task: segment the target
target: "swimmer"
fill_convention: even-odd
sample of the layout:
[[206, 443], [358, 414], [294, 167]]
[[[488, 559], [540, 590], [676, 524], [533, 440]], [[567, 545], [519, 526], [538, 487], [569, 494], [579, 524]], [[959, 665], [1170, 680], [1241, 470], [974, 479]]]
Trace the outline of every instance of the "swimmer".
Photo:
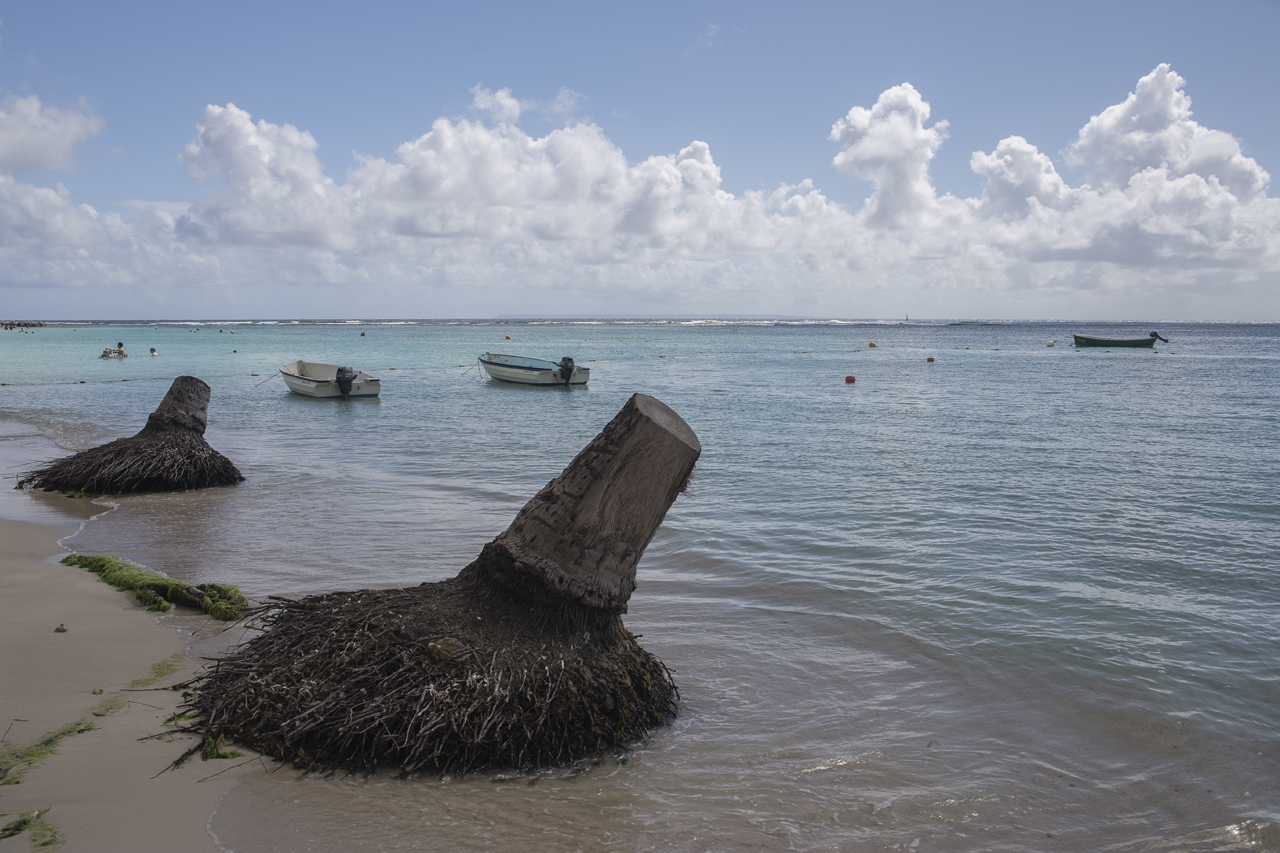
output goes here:
[[155, 356], [158, 354], [155, 348], [153, 347], [151, 348], [150, 349], [150, 354], [151, 356]]
[[117, 347], [113, 349], [109, 348], [111, 351], [115, 353], [121, 357], [127, 357], [127, 353], [123, 349], [123, 343], [118, 341]]

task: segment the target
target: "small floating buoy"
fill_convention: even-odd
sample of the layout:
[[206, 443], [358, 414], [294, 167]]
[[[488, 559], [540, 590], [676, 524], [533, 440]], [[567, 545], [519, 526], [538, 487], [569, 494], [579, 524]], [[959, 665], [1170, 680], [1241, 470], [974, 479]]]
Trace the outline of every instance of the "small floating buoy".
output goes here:
[[877, 345], [873, 342], [870, 342], [868, 345], [869, 348], [875, 348], [876, 346]]
[[506, 340], [510, 340], [511, 338], [511, 336], [510, 335], [506, 335]]
[[854, 375], [849, 375], [845, 377], [845, 384], [851, 384], [855, 383], [856, 379]]
[[1049, 340], [1046, 345], [1048, 347], [1054, 347], [1055, 345], [1055, 340]]
[[363, 330], [360, 334], [360, 336], [366, 336], [366, 334]]
[[935, 357], [927, 357], [927, 362], [929, 363], [933, 363], [935, 359], [933, 358]]

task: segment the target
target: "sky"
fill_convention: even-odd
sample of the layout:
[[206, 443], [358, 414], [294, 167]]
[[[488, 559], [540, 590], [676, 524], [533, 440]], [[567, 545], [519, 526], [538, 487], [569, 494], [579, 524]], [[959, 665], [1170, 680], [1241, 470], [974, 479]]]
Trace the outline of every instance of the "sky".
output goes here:
[[484, 318], [505, 315], [607, 316], [732, 315], [892, 318], [1280, 321], [1280, 192], [1270, 182], [1280, 163], [1280, 2], [876, 3], [303, 3], [0, 2], [0, 319]]

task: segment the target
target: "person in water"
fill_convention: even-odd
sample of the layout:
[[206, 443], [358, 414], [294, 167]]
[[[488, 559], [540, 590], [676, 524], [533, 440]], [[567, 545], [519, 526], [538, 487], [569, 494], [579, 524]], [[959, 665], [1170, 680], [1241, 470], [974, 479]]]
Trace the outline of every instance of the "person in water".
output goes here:
[[127, 357], [127, 353], [123, 349], [123, 343], [118, 341], [117, 347], [113, 349], [112, 348], [108, 348], [109, 351], [114, 353], [122, 357]]
[[150, 355], [152, 356], [156, 356], [157, 352], [155, 348], [153, 347], [151, 348], [150, 349]]

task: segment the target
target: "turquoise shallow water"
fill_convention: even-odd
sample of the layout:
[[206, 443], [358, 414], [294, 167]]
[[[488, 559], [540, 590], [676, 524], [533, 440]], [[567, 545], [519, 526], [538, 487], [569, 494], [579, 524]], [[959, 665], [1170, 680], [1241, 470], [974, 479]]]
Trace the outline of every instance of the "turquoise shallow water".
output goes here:
[[[137, 432], [176, 374], [197, 374], [213, 387], [207, 438], [249, 478], [238, 487], [188, 494], [118, 498], [65, 545], [80, 551], [113, 553], [176, 576], [236, 583], [254, 596], [416, 583], [454, 575], [637, 391], [656, 395], [688, 420], [705, 446], [689, 495], [679, 498], [645, 556], [626, 623], [675, 670], [685, 698], [681, 717], [618, 762], [524, 780], [361, 780], [242, 784], [222, 804], [210, 827], [224, 849], [483, 849], [521, 842], [549, 850], [1280, 850], [1280, 496], [1280, 326], [1270, 325], [496, 322], [443, 324], [258, 324], [59, 327], [0, 335], [0, 459], [11, 474], [38, 460]], [[589, 389], [533, 389], [491, 382], [469, 367], [484, 350], [557, 358], [567, 354], [593, 369]], [[384, 380], [381, 400], [316, 401], [288, 394], [274, 368], [298, 358], [351, 364]], [[1154, 350], [1074, 350], [1071, 331], [1141, 336], [1154, 327], [1172, 342]], [[60, 500], [7, 492], [0, 513], [55, 518]], [[120, 339], [132, 356], [121, 362], [95, 358]]]

